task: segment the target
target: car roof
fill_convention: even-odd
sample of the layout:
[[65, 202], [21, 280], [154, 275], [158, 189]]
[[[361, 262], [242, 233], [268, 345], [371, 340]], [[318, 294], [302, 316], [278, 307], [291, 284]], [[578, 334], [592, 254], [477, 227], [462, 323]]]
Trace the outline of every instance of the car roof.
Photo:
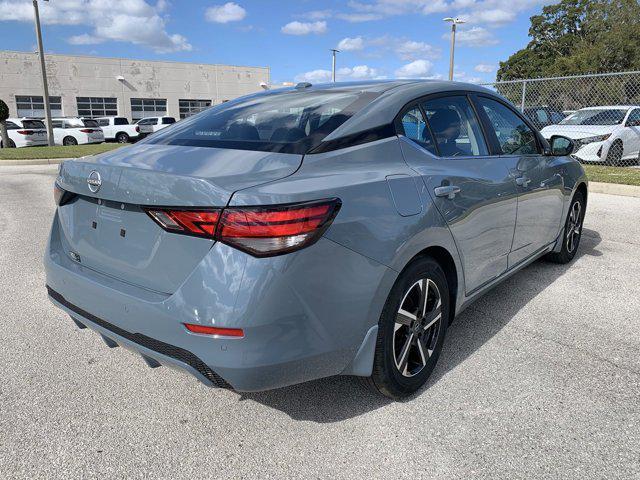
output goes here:
[[436, 79], [411, 79], [407, 80], [374, 81], [358, 82], [342, 82], [312, 86], [289, 88], [290, 91], [301, 90], [310, 92], [322, 90], [333, 91], [374, 92], [379, 94], [376, 98], [330, 134], [323, 141], [329, 141], [353, 134], [369, 130], [392, 123], [402, 107], [413, 100], [430, 94], [461, 91], [488, 94], [499, 98], [503, 98], [494, 91], [479, 85], [461, 82], [448, 81]]
[[636, 105], [612, 105], [608, 106], [595, 106], [582, 108], [576, 111], [589, 110], [598, 110], [617, 109], [627, 109], [636, 108], [640, 107], [640, 106]]

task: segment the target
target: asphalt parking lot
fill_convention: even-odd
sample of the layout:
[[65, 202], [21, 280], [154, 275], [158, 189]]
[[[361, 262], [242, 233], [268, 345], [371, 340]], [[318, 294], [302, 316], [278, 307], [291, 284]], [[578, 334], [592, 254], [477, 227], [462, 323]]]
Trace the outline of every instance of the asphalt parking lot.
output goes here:
[[0, 478], [191, 478], [214, 477], [241, 478], [384, 478], [640, 478], [640, 198], [591, 194], [579, 257], [568, 267], [538, 261], [503, 284], [465, 311], [450, 328], [442, 356], [428, 387], [409, 401], [395, 404], [367, 392], [356, 379], [341, 376], [256, 395], [206, 388], [187, 375], [167, 368], [149, 369], [139, 357], [121, 348], [109, 350], [91, 330], [78, 330], [63, 312], [53, 307], [46, 297], [41, 259], [54, 207], [51, 189], [56, 167], [0, 167]]

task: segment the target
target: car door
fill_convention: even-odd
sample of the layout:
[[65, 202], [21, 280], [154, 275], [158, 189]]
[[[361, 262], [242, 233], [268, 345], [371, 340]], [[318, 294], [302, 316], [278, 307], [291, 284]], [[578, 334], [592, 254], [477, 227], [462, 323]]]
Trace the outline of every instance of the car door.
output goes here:
[[638, 156], [640, 151], [640, 108], [635, 108], [630, 113], [626, 121], [625, 126], [628, 131], [627, 135], [628, 139], [628, 149], [625, 148], [627, 155]]
[[401, 136], [401, 146], [405, 160], [421, 177], [437, 208], [446, 221], [454, 238], [463, 265], [466, 293], [470, 294], [506, 271], [516, 220], [517, 194], [514, 182], [510, 174], [512, 160], [491, 154], [472, 104], [464, 91], [450, 94], [432, 96], [407, 107], [399, 116], [396, 126]]
[[517, 218], [513, 243], [509, 257], [509, 268], [517, 264], [534, 254], [555, 240], [560, 232], [564, 198], [563, 170], [565, 166], [562, 160], [552, 156], [545, 155], [539, 138], [530, 124], [513, 108], [506, 103], [496, 98], [477, 94], [474, 99], [487, 125], [487, 130], [499, 148], [501, 157], [511, 165], [511, 175], [518, 189]]

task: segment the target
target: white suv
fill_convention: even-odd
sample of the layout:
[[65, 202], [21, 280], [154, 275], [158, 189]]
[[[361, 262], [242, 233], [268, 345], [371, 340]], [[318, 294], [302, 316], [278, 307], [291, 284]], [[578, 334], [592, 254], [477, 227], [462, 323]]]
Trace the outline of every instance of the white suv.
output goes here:
[[[46, 129], [44, 124], [41, 120], [22, 118], [7, 118], [6, 124], [9, 140], [9, 147], [45, 146], [48, 145], [48, 139]], [[2, 141], [0, 138], [0, 146], [2, 146]]]
[[139, 126], [141, 136], [145, 136], [155, 132], [172, 124], [176, 122], [175, 117], [164, 116], [159, 117], [146, 117], [141, 119], [136, 122], [136, 125]]
[[604, 106], [583, 108], [575, 112], [564, 119], [557, 125], [551, 125], [540, 130], [544, 137], [548, 139], [555, 135], [561, 135], [574, 139], [576, 145], [573, 156], [583, 162], [604, 162], [609, 165], [617, 166], [637, 161], [640, 157], [640, 106]]
[[66, 118], [56, 118], [52, 119], [54, 139], [56, 145], [73, 145], [95, 143], [104, 143], [104, 135], [97, 121], [90, 119], [86, 119], [75, 117], [68, 117]]
[[119, 143], [128, 143], [130, 140], [139, 138], [140, 132], [140, 127], [137, 125], [131, 125], [126, 117], [100, 117], [95, 119], [103, 131], [105, 140], [114, 140]]

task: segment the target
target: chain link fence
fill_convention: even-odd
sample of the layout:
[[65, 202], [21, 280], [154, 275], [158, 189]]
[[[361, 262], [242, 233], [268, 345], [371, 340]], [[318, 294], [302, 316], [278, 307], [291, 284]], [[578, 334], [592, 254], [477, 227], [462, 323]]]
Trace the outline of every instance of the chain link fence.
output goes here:
[[575, 142], [574, 157], [586, 164], [639, 168], [640, 162], [640, 72], [583, 75], [564, 77], [529, 79], [497, 82], [483, 85], [494, 90], [518, 106], [547, 139], [554, 135], [561, 135], [572, 138]]

